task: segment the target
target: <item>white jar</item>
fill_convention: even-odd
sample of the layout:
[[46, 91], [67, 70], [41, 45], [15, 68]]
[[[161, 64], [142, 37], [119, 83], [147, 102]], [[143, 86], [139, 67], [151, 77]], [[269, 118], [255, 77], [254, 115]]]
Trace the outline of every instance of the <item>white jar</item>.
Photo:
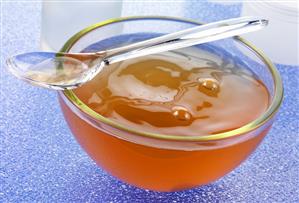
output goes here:
[[[44, 50], [48, 50], [57, 51], [61, 49], [64, 44], [68, 39], [79, 31], [91, 25], [108, 19], [120, 17], [122, 8], [122, 0], [106, 0], [104, 1], [98, 0], [83, 2], [85, 1], [62, 0], [58, 1], [54, 0], [44, 0], [42, 3], [42, 14], [41, 37], [41, 48]], [[110, 30], [111, 33], [114, 30]]]
[[247, 39], [263, 51], [273, 62], [282, 64], [293, 65], [299, 65], [299, 58], [298, 49], [299, 45], [298, 38], [298, 32], [299, 26], [298, 22], [299, 14], [299, 2], [295, 0], [296, 1], [247, 1], [243, 3], [242, 16], [258, 16], [263, 17], [269, 20], [269, 25], [262, 30], [252, 33], [244, 34], [244, 38]]

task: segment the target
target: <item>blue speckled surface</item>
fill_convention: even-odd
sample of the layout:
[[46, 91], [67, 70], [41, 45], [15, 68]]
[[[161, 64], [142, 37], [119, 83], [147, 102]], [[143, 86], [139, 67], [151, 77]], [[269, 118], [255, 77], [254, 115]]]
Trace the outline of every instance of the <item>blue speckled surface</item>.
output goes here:
[[[39, 46], [40, 22], [41, 7], [39, 3], [1, 2], [1, 32], [1, 64], [0, 95], [1, 99], [0, 112], [0, 202], [251, 202], [299, 202], [299, 139], [298, 135], [299, 103], [298, 85], [299, 67], [277, 65], [284, 81], [285, 97], [281, 110], [272, 129], [262, 144], [251, 157], [238, 168], [225, 177], [212, 184], [183, 192], [167, 193], [160, 193], [142, 190], [120, 182], [108, 175], [95, 164], [78, 145], [68, 129], [58, 106], [55, 92], [33, 87], [16, 79], [7, 73], [3, 64], [5, 58], [13, 53], [33, 50], [37, 50]], [[183, 16], [190, 18], [207, 21], [211, 21], [239, 15], [240, 4], [234, 4], [230, 6], [208, 3], [149, 3], [145, 6], [141, 3], [125, 3], [124, 15], [153, 14]]]

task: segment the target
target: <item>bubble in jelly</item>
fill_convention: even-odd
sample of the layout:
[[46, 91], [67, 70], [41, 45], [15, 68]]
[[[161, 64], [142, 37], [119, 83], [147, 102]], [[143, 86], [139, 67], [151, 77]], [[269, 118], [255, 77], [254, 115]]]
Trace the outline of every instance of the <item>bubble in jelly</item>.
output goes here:
[[205, 108], [209, 108], [213, 106], [213, 104], [209, 102], [205, 101], [202, 103], [202, 105], [197, 106], [196, 110], [197, 108], [197, 111], [199, 111]]
[[184, 107], [180, 106], [176, 106], [172, 108], [172, 115], [177, 119], [182, 121], [186, 121], [190, 120], [192, 116], [190, 112]]
[[216, 97], [220, 90], [220, 84], [216, 79], [212, 78], [199, 78], [198, 81], [198, 90], [203, 93], [209, 96]]

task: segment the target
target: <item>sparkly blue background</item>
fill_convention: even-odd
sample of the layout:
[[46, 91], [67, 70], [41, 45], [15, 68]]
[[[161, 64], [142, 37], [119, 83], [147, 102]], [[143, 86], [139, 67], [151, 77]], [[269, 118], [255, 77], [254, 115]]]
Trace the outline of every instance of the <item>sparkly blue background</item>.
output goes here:
[[[284, 82], [285, 98], [277, 120], [272, 129], [262, 144], [250, 158], [230, 174], [212, 184], [183, 192], [165, 193], [160, 193], [142, 190], [123, 183], [106, 174], [102, 169], [98, 168], [76, 142], [68, 129], [58, 105], [55, 92], [33, 87], [16, 79], [7, 73], [4, 66], [4, 59], [14, 53], [35, 50], [39, 49], [41, 3], [1, 2], [1, 65], [0, 94], [1, 98], [0, 111], [0, 202], [251, 202], [299, 202], [299, 151], [298, 122], [299, 118], [298, 109], [299, 97], [298, 90], [299, 67], [277, 65]], [[152, 3], [128, 2], [124, 4], [124, 15], [151, 14], [182, 16], [208, 22], [239, 15], [241, 4], [223, 5], [205, 2], [162, 2]]]

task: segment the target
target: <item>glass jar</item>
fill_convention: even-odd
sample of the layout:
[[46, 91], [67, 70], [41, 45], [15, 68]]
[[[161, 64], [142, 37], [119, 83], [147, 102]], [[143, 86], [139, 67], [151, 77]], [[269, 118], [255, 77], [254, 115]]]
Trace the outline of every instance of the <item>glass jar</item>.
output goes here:
[[[42, 15], [41, 38], [41, 47], [43, 50], [54, 51], [58, 51], [63, 45], [65, 41], [66, 41], [79, 30], [81, 30], [90, 25], [98, 22], [112, 18], [120, 17], [122, 9], [122, 0], [115, 1], [111, 0], [112, 1], [93, 1], [87, 3], [83, 1], [72, 1], [68, 0], [60, 1], [43, 0], [42, 3]], [[110, 34], [117, 33], [117, 30], [110, 30]]]

